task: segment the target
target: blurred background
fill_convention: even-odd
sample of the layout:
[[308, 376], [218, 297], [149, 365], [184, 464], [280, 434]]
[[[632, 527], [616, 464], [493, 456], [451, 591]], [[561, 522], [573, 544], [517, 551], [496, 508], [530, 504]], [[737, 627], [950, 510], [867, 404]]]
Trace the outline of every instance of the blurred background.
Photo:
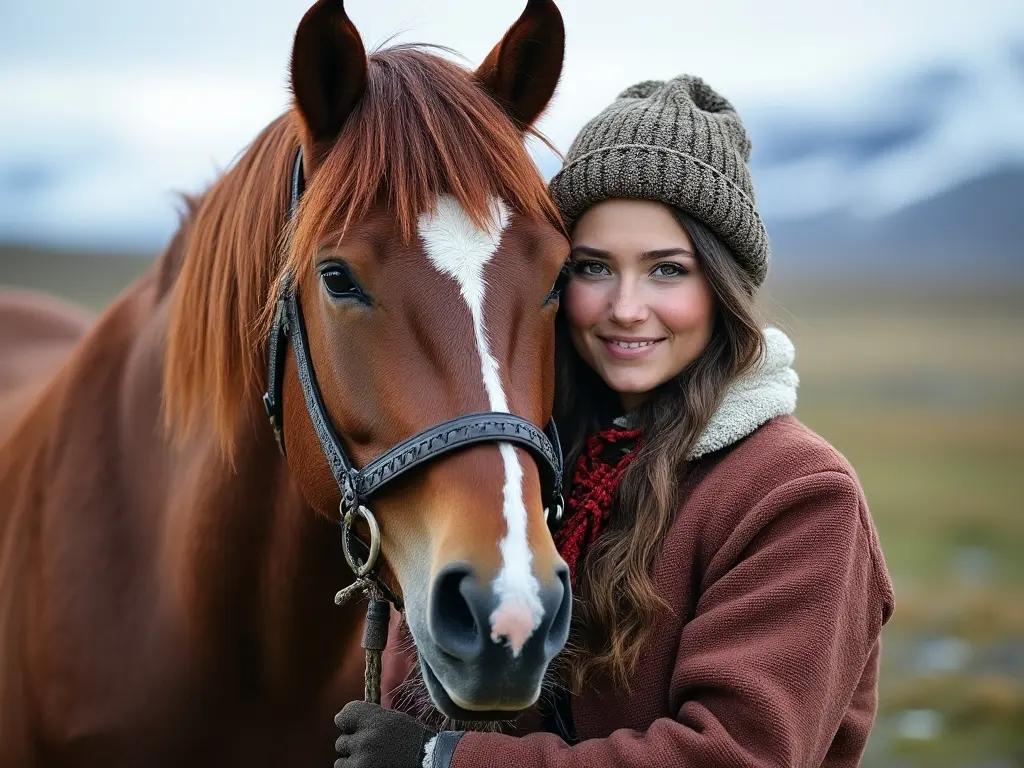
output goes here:
[[[765, 314], [795, 338], [802, 381], [798, 415], [848, 455], [865, 485], [897, 591], [897, 611], [887, 631], [880, 714], [865, 766], [1024, 767], [1024, 9], [1019, 0], [858, 0], [853, 2], [722, 0], [716, 2], [561, 0], [568, 33], [566, 67], [558, 96], [539, 127], [564, 152], [581, 124], [632, 82], [696, 72], [735, 103], [750, 130], [757, 195], [774, 244], [773, 272], [762, 297]], [[98, 311], [149, 264], [176, 226], [180, 193], [201, 191], [287, 103], [286, 76], [292, 33], [311, 0], [193, 0], [140, 4], [117, 0], [0, 0], [0, 284], [49, 290]], [[447, 44], [476, 65], [521, 11], [525, 0], [350, 0], [345, 4], [369, 48], [391, 39]], [[537, 144], [533, 155], [547, 178], [559, 168], [559, 157]]]

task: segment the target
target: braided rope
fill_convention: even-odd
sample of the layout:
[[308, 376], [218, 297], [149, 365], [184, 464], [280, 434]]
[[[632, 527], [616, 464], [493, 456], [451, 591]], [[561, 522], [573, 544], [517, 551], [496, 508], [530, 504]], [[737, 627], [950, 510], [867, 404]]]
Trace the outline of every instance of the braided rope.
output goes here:
[[335, 604], [341, 606], [361, 595], [368, 598], [367, 614], [362, 643], [365, 653], [364, 682], [364, 701], [380, 705], [382, 680], [382, 651], [386, 645], [391, 605], [384, 593], [374, 579], [359, 578], [352, 584], [338, 592], [335, 597]]
[[366, 654], [364, 676], [364, 701], [380, 705], [381, 695], [382, 667], [382, 654], [380, 650], [367, 650]]

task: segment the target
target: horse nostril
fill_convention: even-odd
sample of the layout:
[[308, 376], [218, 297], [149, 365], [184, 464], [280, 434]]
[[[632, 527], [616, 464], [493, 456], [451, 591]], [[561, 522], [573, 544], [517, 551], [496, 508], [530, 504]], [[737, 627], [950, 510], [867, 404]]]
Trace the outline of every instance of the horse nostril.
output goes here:
[[496, 653], [501, 656], [510, 651], [515, 659], [525, 652], [527, 659], [552, 658], [564, 647], [569, 634], [572, 598], [568, 568], [561, 564], [555, 571], [555, 578], [538, 592], [540, 614], [535, 614], [527, 604], [514, 599], [507, 599], [498, 604], [490, 585], [481, 585], [472, 567], [465, 563], [447, 564], [434, 578], [429, 599], [428, 628], [432, 639], [440, 651], [463, 662], [477, 662], [484, 656]]
[[466, 564], [451, 564], [446, 566], [435, 576], [430, 595], [429, 608], [429, 627], [434, 640], [441, 650], [459, 659], [468, 660], [477, 656], [482, 652], [488, 624], [488, 602], [477, 584], [471, 567]]

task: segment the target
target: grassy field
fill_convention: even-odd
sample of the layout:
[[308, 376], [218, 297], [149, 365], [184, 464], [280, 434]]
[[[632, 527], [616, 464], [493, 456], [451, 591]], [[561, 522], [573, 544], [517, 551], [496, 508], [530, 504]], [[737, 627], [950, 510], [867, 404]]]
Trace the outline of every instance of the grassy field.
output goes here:
[[54, 293], [97, 311], [111, 301], [119, 291], [151, 265], [152, 258], [133, 255], [109, 255], [90, 253], [53, 253], [15, 246], [0, 245], [0, 286], [29, 288]]
[[[967, 290], [956, 286], [860, 285], [844, 282], [840, 285], [769, 283], [764, 296], [765, 314], [795, 339], [801, 384], [799, 416], [843, 451], [856, 468], [865, 487], [897, 592], [897, 610], [886, 632], [880, 715], [865, 762], [869, 766], [988, 768], [1024, 766], [1024, 342], [1024, 285], [977, 286]], [[0, 248], [0, 285], [21, 285], [53, 291], [98, 309], [146, 266], [146, 259], [55, 255]]]
[[864, 484], [897, 592], [897, 610], [886, 631], [880, 712], [866, 764], [889, 766], [1024, 766], [1024, 343], [1024, 285], [960, 290], [890, 286], [880, 292], [781, 284], [770, 288], [765, 311], [793, 335], [802, 382], [798, 416], [836, 445], [850, 459]]

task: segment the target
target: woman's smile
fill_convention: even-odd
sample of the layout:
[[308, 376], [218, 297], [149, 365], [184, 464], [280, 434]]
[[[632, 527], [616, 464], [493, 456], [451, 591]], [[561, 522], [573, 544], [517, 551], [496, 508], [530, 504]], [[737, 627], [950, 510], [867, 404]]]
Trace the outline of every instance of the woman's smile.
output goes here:
[[604, 344], [607, 352], [614, 358], [622, 360], [636, 360], [650, 355], [666, 339], [662, 338], [634, 339], [615, 336], [602, 336], [598, 336]]

